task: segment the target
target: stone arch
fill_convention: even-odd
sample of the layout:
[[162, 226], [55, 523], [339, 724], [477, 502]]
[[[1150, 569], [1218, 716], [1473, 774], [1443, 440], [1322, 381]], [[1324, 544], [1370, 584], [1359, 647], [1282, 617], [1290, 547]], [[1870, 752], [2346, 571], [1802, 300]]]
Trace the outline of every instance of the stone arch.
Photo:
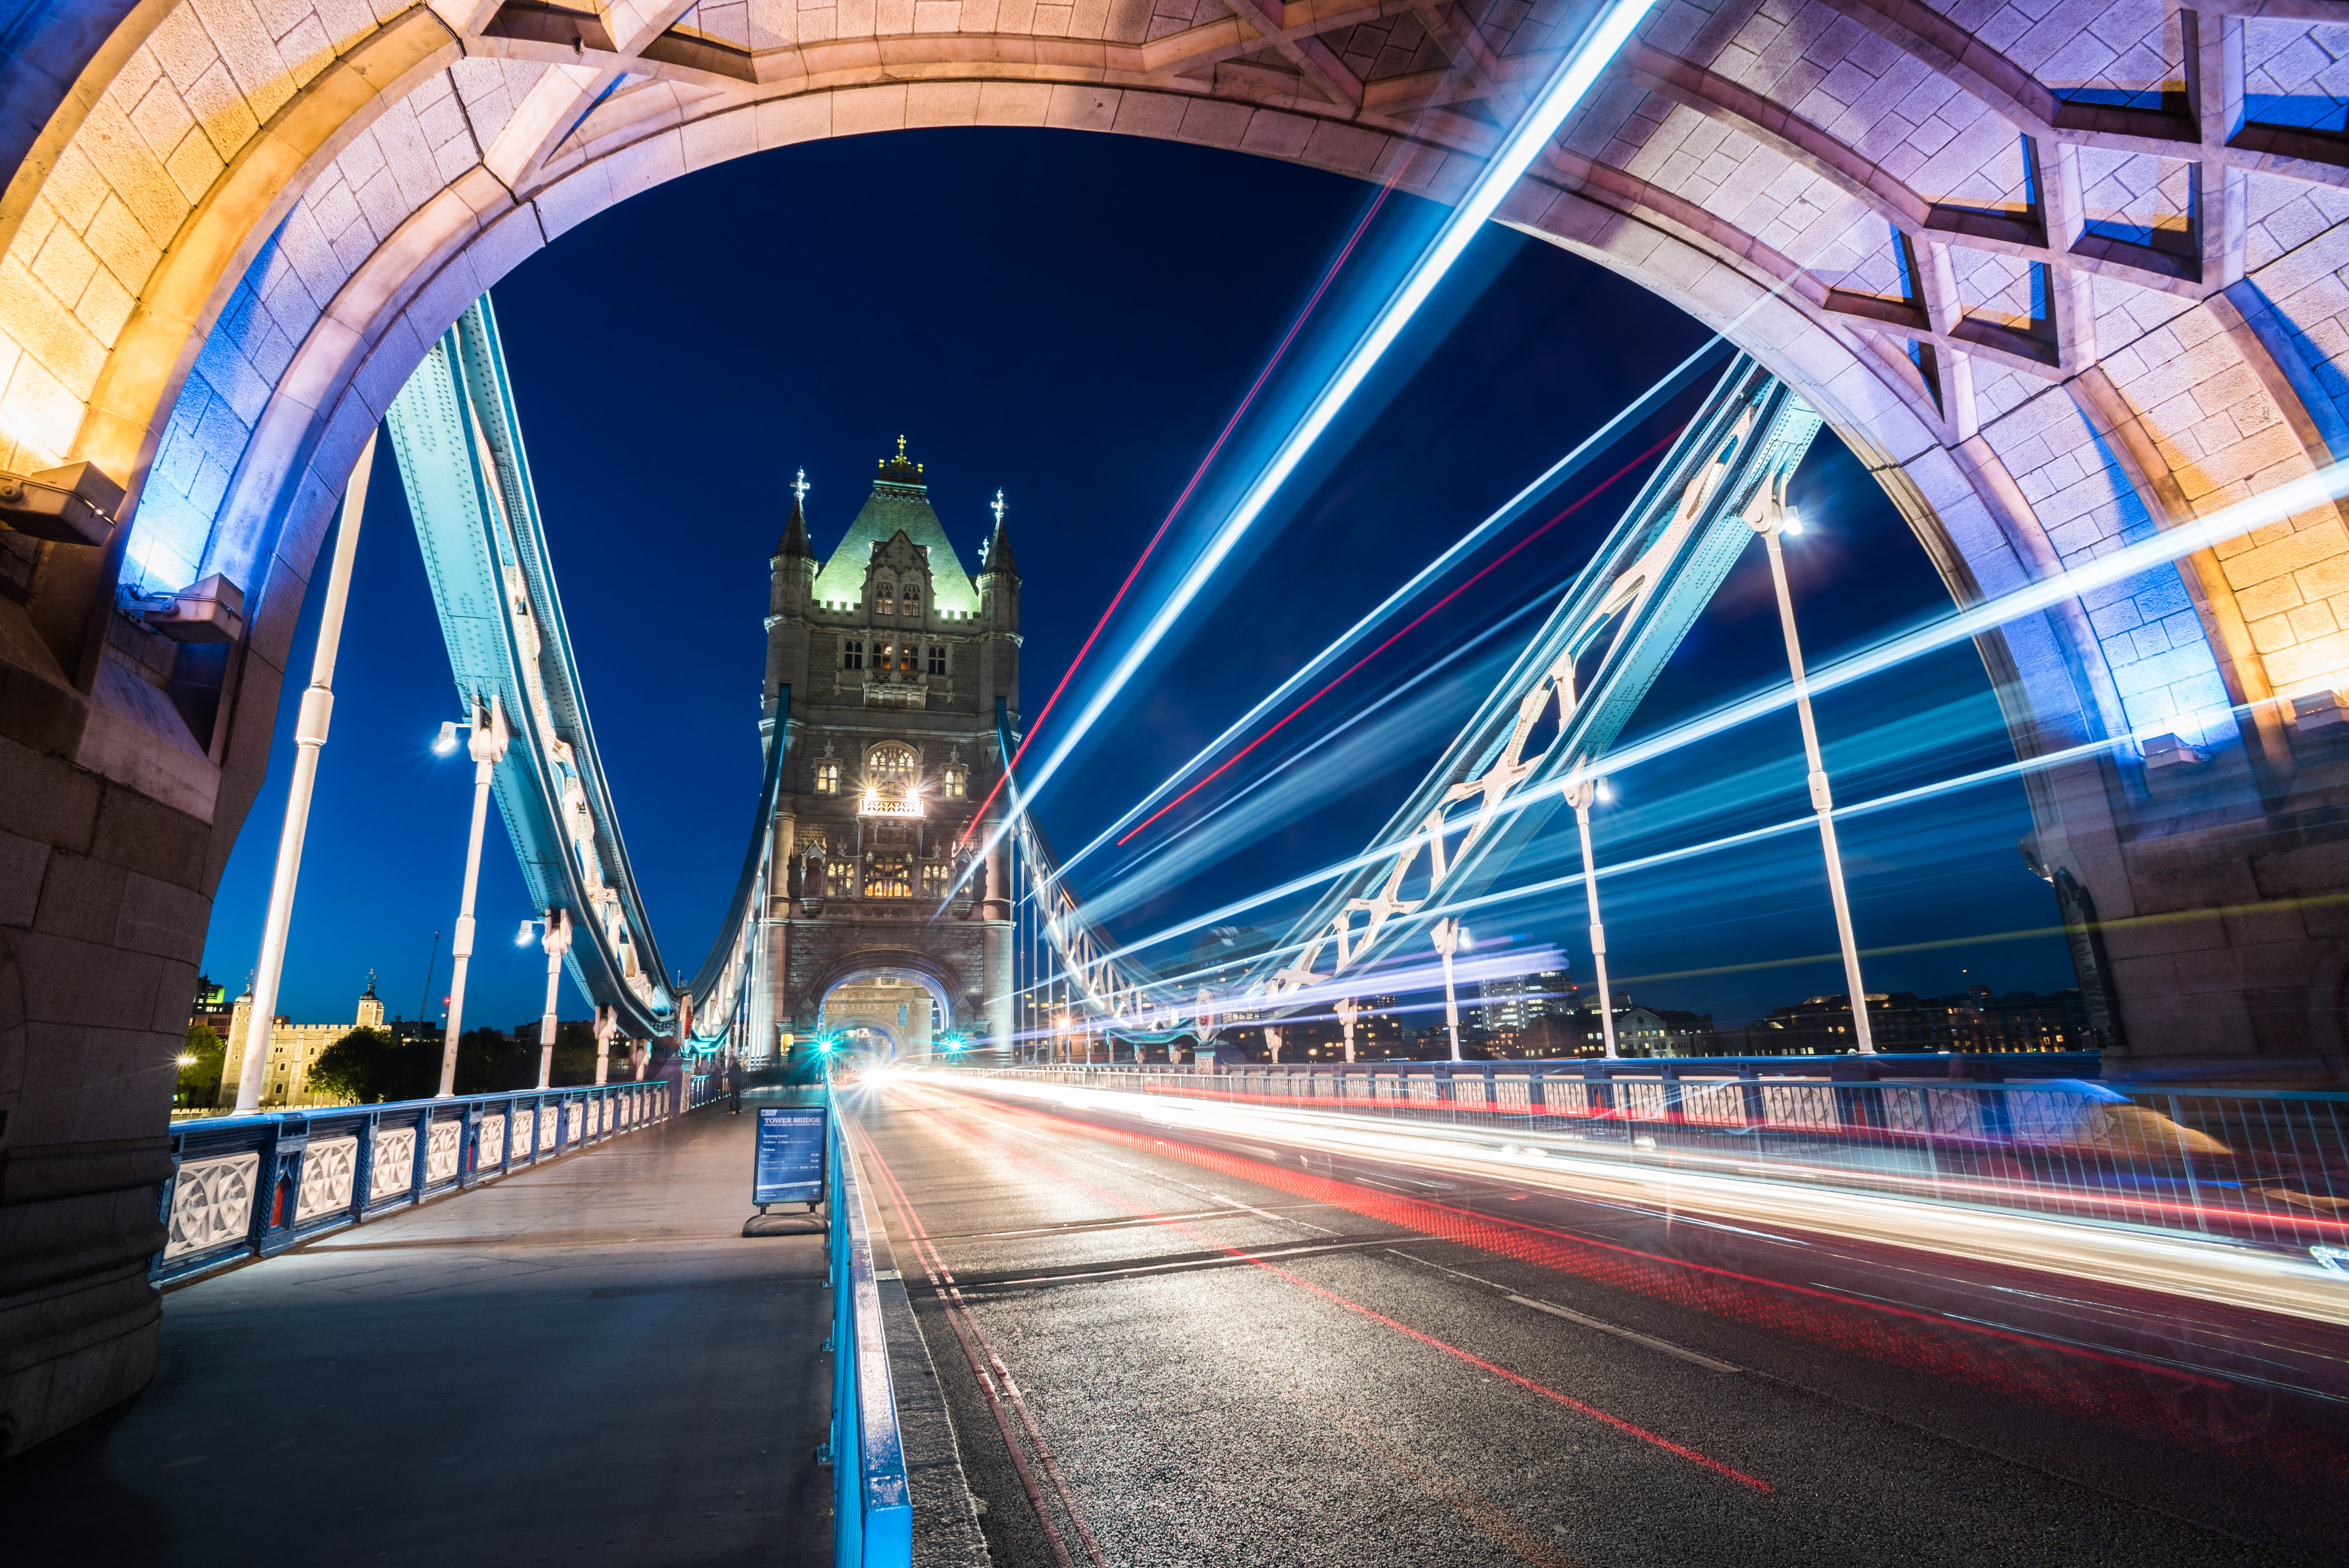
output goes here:
[[886, 977], [907, 982], [920, 988], [938, 1006], [945, 1028], [955, 1028], [957, 1011], [952, 997], [959, 980], [935, 959], [911, 950], [869, 950], [846, 955], [833, 963], [812, 989], [818, 1008], [843, 986], [869, 978]]
[[[1089, 38], [1049, 37], [991, 15], [950, 29], [825, 38], [810, 13], [767, 20], [757, 36], [676, 4], [570, 23], [449, 0], [393, 14], [289, 10], [283, 33], [242, 23], [243, 0], [156, 0], [122, 13], [66, 3], [48, 12], [18, 59], [43, 62], [24, 102], [53, 106], [0, 201], [0, 467], [91, 458], [129, 482], [133, 506], [111, 561], [55, 558], [49, 583], [91, 609], [35, 626], [51, 662], [27, 674], [55, 711], [19, 736], [170, 805], [216, 839], [233, 835], [256, 787], [294, 623], [329, 511], [360, 444], [436, 334], [516, 263], [615, 201], [712, 162], [817, 138], [931, 126], [1020, 125], [1166, 138], [1289, 160], [1441, 198], [1461, 188], [1494, 142], [1489, 114], [1547, 70], [1566, 5], [1480, 25], [1441, 4], [1379, 18], [1243, 0], [1150, 39], [1145, 20], [1102, 16]], [[1503, 211], [1503, 221], [1630, 277], [1753, 350], [1800, 388], [1878, 473], [1961, 603], [1997, 593], [2349, 453], [2347, 161], [2321, 139], [2258, 123], [2294, 24], [2130, 4], [2162, 81], [2056, 27], [1997, 45], [1920, 0], [1733, 1], [1660, 10]], [[1981, 640], [2019, 746], [2031, 754], [2109, 739], [2090, 787], [2034, 779], [2041, 842], [2119, 919], [2233, 900], [2247, 878], [2248, 828], [2187, 842], [2164, 825], [2200, 813], [2289, 817], [2331, 776], [2275, 701], [2349, 678], [2349, 535], [2327, 507], [2188, 563]], [[244, 590], [253, 632], [216, 703], [130, 711], [109, 698], [100, 625], [114, 570], [164, 590], [220, 570]], [[2256, 1049], [2261, 1028], [2221, 982], [2202, 995], [2228, 1049]], [[2187, 860], [2234, 867], [2203, 887], [2138, 864], [2148, 831]], [[2116, 957], [2145, 995], [2185, 995], [2163, 954]], [[2101, 215], [2133, 169], [2146, 194], [2135, 240]], [[2148, 768], [2136, 743], [2174, 734], [2202, 760], [2181, 771]], [[2185, 108], [2112, 106], [2186, 80]]]

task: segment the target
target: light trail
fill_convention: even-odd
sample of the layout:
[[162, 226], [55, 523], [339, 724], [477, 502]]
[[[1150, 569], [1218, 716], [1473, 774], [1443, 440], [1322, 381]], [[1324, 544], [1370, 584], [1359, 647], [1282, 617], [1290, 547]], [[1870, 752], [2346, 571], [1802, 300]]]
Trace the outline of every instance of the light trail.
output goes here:
[[1679, 428], [1668, 434], [1476, 572], [1306, 698], [1232, 757], [1115, 841], [1121, 846], [1222, 776], [1329, 693], [1414, 629], [1454, 602], [1460, 596], [1679, 438]]
[[[1550, 608], [1547, 594], [1536, 597], [1378, 696], [1170, 833], [1169, 837], [1148, 848], [1108, 887], [1085, 900], [1088, 920], [1098, 924], [1148, 897], [1201, 863], [1200, 855], [1226, 853], [1255, 838], [1268, 824], [1278, 822], [1321, 786], [1289, 775], [1381, 712], [1439, 676], [1456, 674], [1461, 661], [1535, 613]], [[1456, 727], [1455, 707], [1433, 692], [1396, 721], [1408, 732], [1402, 744], [1436, 731], [1448, 734]], [[1392, 724], [1375, 735], [1361, 738], [1324, 765], [1341, 773], [1353, 762], [1370, 763], [1371, 750], [1391, 750], [1398, 742]], [[1219, 822], [1223, 825], [1211, 844], [1203, 847], [1197, 841]], [[1246, 809], [1238, 822], [1226, 820]]]
[[1420, 150], [1415, 146], [1396, 166], [1358, 222], [1289, 327], [1137, 559], [1015, 749], [1010, 761], [988, 790], [957, 841], [963, 844], [1002, 788], [1004, 779], [1021, 758], [1146, 563], [1247, 411]]
[[[956, 1079], [950, 1090], [1047, 1103], [1193, 1132], [1234, 1134], [1348, 1157], [1363, 1157], [1677, 1212], [1691, 1211], [1746, 1224], [1789, 1227], [1867, 1243], [2084, 1278], [2160, 1295], [2236, 1305], [2322, 1323], [2349, 1326], [2349, 1290], [2312, 1260], [2201, 1235], [1931, 1200], [1926, 1196], [1837, 1188], [1789, 1166], [1790, 1180], [1738, 1171], [1751, 1154], [1717, 1158], [1676, 1148], [1668, 1165], [1628, 1145], [1598, 1144], [1516, 1127], [1504, 1131], [1379, 1120], [1333, 1112], [1207, 1102], [999, 1078]], [[1951, 1188], [1951, 1176], [1938, 1172], [1915, 1181], [1919, 1194]], [[1809, 1173], [1816, 1178], [1849, 1174], [1832, 1166]], [[1891, 1185], [1896, 1174], [1871, 1171]]]
[[[1588, 438], [1453, 543], [1160, 783], [1061, 865], [1054, 881], [1107, 843], [1216, 752], [1334, 662], [1431, 582], [1440, 577], [1498, 531], [1521, 518], [1540, 497], [1574, 476], [1692, 384], [1728, 345], [1725, 335], [1716, 335]], [[1779, 292], [1773, 291], [1747, 309], [1746, 316]]]
[[[2349, 462], [2339, 462], [1927, 625], [1812, 670], [1806, 679], [1813, 696], [1843, 686], [1996, 629], [2003, 624], [2160, 567], [2349, 494]], [[1590, 769], [1617, 775], [1794, 705], [1792, 683], [1783, 683], [1593, 760]], [[1360, 870], [1383, 864], [1426, 845], [1434, 835], [1423, 830], [1304, 875], [1114, 951], [1121, 957]], [[1441, 832], [1448, 837], [1481, 822], [1488, 827], [1565, 793], [1576, 776], [1569, 774], [1444, 824]], [[2006, 766], [2017, 769], [2042, 768], [2127, 744], [2129, 738], [2115, 738]], [[1414, 920], [1470, 908], [1501, 895], [1487, 895], [1437, 910], [1413, 910]], [[1783, 825], [1697, 848], [1724, 847], [1786, 829]], [[1886, 799], [1917, 799], [1947, 787], [1927, 786]]]
[[[2030, 771], [2085, 760], [2120, 743], [2104, 739], [1837, 807], [1834, 815], [1840, 821], [2019, 777]], [[1391, 845], [1232, 903], [1206, 915], [1166, 928], [1111, 953], [1110, 958], [1128, 957], [1206, 926], [1225, 923], [1260, 905], [1308, 891], [1348, 872], [1386, 862], [1394, 851]], [[1815, 811], [1803, 816], [1598, 868], [1600, 881], [1660, 867], [1816, 828]], [[1578, 871], [1547, 881], [1493, 892], [1413, 912], [1425, 916], [1456, 915], [1580, 887], [1584, 876]], [[1445, 825], [1446, 836], [1465, 830], [1473, 816]], [[1303, 950], [1296, 944], [1273, 948], [1262, 956], [1284, 955]], [[1417, 848], [1433, 835], [1422, 833], [1403, 841], [1406, 848]], [[1169, 985], [1180, 985], [1196, 975], [1170, 978]]]
[[921, 1098], [910, 1096], [925, 1116], [959, 1136], [985, 1143], [1000, 1157], [1031, 1170], [1053, 1183], [1086, 1193], [1102, 1204], [1188, 1239], [1198, 1245], [1257, 1268], [1306, 1293], [1604, 1425], [1622, 1434], [1765, 1494], [1776, 1491], [1771, 1484], [1703, 1453], [1377, 1311], [1331, 1289], [1310, 1281], [1252, 1252], [1229, 1243], [1197, 1226], [1130, 1202], [1061, 1164], [1050, 1164], [1013, 1149], [986, 1130], [963, 1127]]
[[[1056, 743], [1026, 787], [1031, 798], [1053, 778], [1170, 631], [1392, 345], [1586, 94], [1656, 0], [1611, 0], [1572, 47], [1393, 293], [1196, 558]], [[977, 861], [991, 851], [1009, 829], [1009, 819], [996, 821]]]

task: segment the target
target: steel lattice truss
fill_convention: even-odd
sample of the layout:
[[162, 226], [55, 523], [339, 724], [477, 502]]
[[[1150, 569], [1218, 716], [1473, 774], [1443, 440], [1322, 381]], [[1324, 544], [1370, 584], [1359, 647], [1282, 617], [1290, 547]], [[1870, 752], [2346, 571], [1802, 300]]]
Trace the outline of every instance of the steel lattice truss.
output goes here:
[[[1738, 357], [1529, 645], [1374, 842], [1244, 982], [1249, 1013], [1271, 1017], [1349, 998], [1376, 965], [1398, 955], [1455, 906], [1484, 892], [1541, 832], [1574, 783], [1590, 777], [1763, 521], [1816, 438], [1822, 420], [1804, 401], [1749, 357]], [[1169, 995], [1166, 983], [1139, 971], [1083, 914], [1015, 790], [1016, 851], [1030, 863], [1041, 898], [1036, 935], [1075, 1001], [1102, 1023], [1131, 1029], [1159, 1029], [1185, 1016], [1204, 1038], [1235, 998]]]
[[1541, 831], [1576, 779], [1590, 776], [1754, 533], [1762, 503], [1782, 493], [1820, 426], [1819, 416], [1751, 358], [1740, 356], [1531, 644], [1373, 844], [1249, 978], [1268, 997], [1333, 1000], [1347, 994], [1347, 980], [1395, 954], [1454, 905], [1485, 891]]
[[1330, 1001], [1348, 994], [1348, 980], [1399, 951], [1456, 904], [1486, 890], [1543, 828], [1574, 780], [1591, 775], [1751, 538], [1764, 500], [1779, 497], [1820, 426], [1819, 416], [1751, 358], [1739, 357], [1537, 636], [1369, 851], [1250, 975], [1251, 987], [1275, 999]]

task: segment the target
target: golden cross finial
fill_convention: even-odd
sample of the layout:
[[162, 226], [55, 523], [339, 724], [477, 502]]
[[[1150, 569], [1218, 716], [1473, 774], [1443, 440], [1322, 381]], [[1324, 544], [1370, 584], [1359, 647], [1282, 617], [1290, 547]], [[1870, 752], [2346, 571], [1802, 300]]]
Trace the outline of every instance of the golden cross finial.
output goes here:
[[901, 434], [897, 438], [898, 458], [901, 461], [905, 459], [905, 452], [906, 438]]

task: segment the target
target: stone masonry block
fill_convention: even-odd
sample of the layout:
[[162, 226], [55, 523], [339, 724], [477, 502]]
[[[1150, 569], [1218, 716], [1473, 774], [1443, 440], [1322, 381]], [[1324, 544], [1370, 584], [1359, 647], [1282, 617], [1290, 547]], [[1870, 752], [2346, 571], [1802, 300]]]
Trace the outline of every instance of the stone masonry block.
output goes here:
[[127, 872], [119, 865], [80, 855], [57, 854], [49, 861], [41, 888], [34, 928], [47, 935], [88, 943], [111, 943], [119, 922]]
[[7, 738], [0, 737], [0, 829], [72, 852], [88, 853], [97, 824], [102, 781], [98, 777], [55, 758], [37, 753]]
[[109, 785], [102, 800], [93, 841], [92, 857], [191, 891], [210, 892], [202, 885], [202, 868], [211, 825], [128, 789]]
[[151, 954], [191, 965], [202, 958], [212, 900], [194, 891], [131, 872], [123, 887], [114, 943], [119, 949]]
[[27, 927], [33, 924], [50, 850], [48, 845], [11, 833], [0, 832], [0, 926]]

